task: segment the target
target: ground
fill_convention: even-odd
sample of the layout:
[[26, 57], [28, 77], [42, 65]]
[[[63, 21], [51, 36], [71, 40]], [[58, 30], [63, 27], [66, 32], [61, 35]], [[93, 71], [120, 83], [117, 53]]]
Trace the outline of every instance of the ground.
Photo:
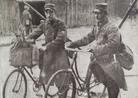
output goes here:
[[[137, 45], [138, 39], [138, 25], [132, 27], [130, 26], [130, 22], [127, 20], [124, 24], [120, 30], [121, 33], [123, 38], [122, 38], [124, 43], [126, 43], [132, 50], [134, 54], [134, 62], [133, 69], [129, 71], [125, 70], [124, 69], [125, 73], [126, 81], [128, 85], [128, 91], [125, 91], [121, 90], [121, 97], [119, 96], [118, 98], [138, 98], [138, 65], [138, 60], [137, 62], [138, 56], [138, 43]], [[2, 91], [3, 85], [5, 81], [5, 80], [10, 72], [14, 69], [15, 69], [14, 67], [10, 66], [9, 61], [9, 51], [10, 45], [9, 47], [10, 42], [13, 37], [14, 36], [8, 36], [4, 37], [0, 37], [0, 91], [1, 95], [0, 98], [2, 98]], [[91, 27], [90, 26], [88, 27], [82, 27], [70, 29], [68, 29], [68, 37], [73, 40], [76, 40], [87, 34], [87, 33], [91, 31]], [[78, 67], [80, 75], [84, 78], [86, 73], [89, 61], [89, 53], [79, 53], [78, 60], [79, 67], [78, 65]], [[32, 82], [28, 77], [27, 79], [28, 83], [28, 87], [27, 98], [40, 98], [36, 96], [32, 89]], [[41, 44], [45, 41], [43, 40], [44, 36], [41, 36], [37, 41], [36, 45], [39, 47], [41, 47]], [[36, 68], [33, 68], [34, 76], [38, 77], [39, 75], [39, 71], [38, 67], [34, 67]], [[119, 19], [115, 20], [113, 20], [117, 25], [119, 24], [121, 20]], [[83, 97], [77, 97], [76, 95], [76, 98], [85, 98]], [[105, 98], [107, 98], [106, 96]], [[43, 94], [43, 91], [42, 92]]]

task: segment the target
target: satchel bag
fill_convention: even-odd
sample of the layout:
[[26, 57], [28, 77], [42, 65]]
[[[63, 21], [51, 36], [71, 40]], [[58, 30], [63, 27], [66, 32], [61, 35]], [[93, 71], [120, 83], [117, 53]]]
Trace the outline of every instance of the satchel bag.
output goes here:
[[11, 60], [10, 58], [11, 64], [11, 65], [15, 67], [26, 66], [30, 68], [31, 66], [32, 68], [32, 47], [27, 47], [29, 48], [17, 48], [11, 51], [10, 52]]
[[131, 70], [133, 66], [134, 62], [134, 58], [132, 50], [126, 45], [123, 43], [122, 42], [119, 50], [120, 51], [116, 53], [116, 58], [117, 60], [123, 68], [127, 70]]

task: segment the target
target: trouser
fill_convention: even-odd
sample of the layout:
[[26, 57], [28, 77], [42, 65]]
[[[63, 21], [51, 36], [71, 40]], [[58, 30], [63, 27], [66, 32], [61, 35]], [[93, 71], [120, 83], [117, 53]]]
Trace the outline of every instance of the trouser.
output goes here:
[[86, 86], [87, 87], [89, 87], [89, 83], [91, 78], [92, 72], [94, 75], [98, 80], [98, 81], [102, 83], [107, 87], [108, 93], [109, 98], [117, 98], [119, 93], [119, 87], [117, 83], [108, 75], [104, 72], [104, 71], [100, 66], [98, 63], [90, 63], [88, 68], [85, 80]]

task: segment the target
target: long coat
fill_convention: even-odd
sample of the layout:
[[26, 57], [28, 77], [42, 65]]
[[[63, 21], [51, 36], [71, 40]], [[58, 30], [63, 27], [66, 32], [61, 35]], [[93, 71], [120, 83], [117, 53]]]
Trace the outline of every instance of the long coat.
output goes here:
[[[56, 18], [56, 19], [52, 21], [52, 23], [45, 21], [45, 22], [40, 24], [34, 31], [33, 33], [28, 36], [28, 38], [32, 38], [36, 39], [37, 38], [42, 34], [44, 34], [45, 38], [45, 45], [47, 49], [44, 52], [44, 56], [42, 69], [40, 77], [41, 77], [40, 80], [43, 83], [47, 83], [49, 79], [53, 73], [60, 69], [65, 69], [69, 68], [69, 60], [66, 52], [64, 48], [64, 45], [67, 40], [67, 32], [65, 24], [62, 20]], [[61, 80], [60, 78], [59, 80]]]
[[88, 45], [89, 43], [94, 42], [94, 43], [93, 47], [91, 47], [94, 51], [96, 57], [96, 61], [107, 74], [114, 80], [118, 83], [119, 87], [124, 89], [125, 90], [127, 89], [126, 82], [124, 76], [124, 72], [122, 68], [119, 64], [120, 63], [115, 62], [113, 55], [117, 51], [119, 47], [121, 42], [120, 40], [120, 36], [119, 29], [112, 23], [107, 19], [104, 23], [99, 26], [98, 24], [93, 26], [93, 28], [91, 32], [87, 35], [79, 40], [76, 41], [72, 43], [73, 48], [74, 47], [78, 47]]

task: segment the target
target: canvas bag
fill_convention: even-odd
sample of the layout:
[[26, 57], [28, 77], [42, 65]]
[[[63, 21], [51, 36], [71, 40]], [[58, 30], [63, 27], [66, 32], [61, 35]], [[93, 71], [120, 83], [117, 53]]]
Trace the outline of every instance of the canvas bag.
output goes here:
[[16, 39], [15, 37], [10, 48], [10, 61], [11, 65], [15, 67], [26, 66], [30, 68], [39, 63], [39, 53], [38, 49], [35, 45], [31, 44], [30, 45], [30, 41], [25, 40], [24, 35], [24, 29], [25, 31], [24, 27], [20, 26], [18, 30], [18, 33], [16, 35]]
[[10, 52], [11, 60], [10, 58], [11, 64], [12, 66], [16, 67], [25, 66], [32, 67], [32, 47], [25, 48], [21, 47], [23, 48], [17, 48], [11, 51]]
[[119, 52], [116, 53], [116, 58], [119, 63], [123, 68], [127, 70], [131, 70], [133, 66], [134, 62], [134, 58], [132, 50], [125, 44], [122, 42], [119, 49]]

